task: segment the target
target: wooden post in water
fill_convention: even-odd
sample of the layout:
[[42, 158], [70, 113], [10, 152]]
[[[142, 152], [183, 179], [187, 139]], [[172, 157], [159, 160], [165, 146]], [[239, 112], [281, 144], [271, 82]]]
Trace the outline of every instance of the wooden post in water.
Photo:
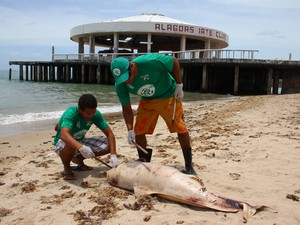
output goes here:
[[267, 93], [267, 95], [271, 94], [272, 80], [273, 72], [273, 68], [269, 68], [267, 76], [267, 83], [266, 81], [267, 85], [266, 95]]
[[66, 82], [69, 83], [70, 81], [70, 68], [69, 64], [66, 64], [65, 71], [66, 69], [66, 74], [65, 72], [66, 76]]
[[25, 74], [26, 77], [26, 81], [28, 81], [29, 77], [28, 64], [27, 66], [26, 64], [25, 69], [26, 73], [25, 71], [26, 75]]
[[279, 92], [278, 93], [279, 85], [279, 76], [278, 72], [274, 74], [273, 83], [273, 94], [278, 94]]
[[93, 71], [94, 73], [93, 68], [93, 66], [92, 65], [88, 65], [88, 83], [95, 83], [94, 77], [95, 78]]
[[13, 79], [12, 78], [12, 69], [10, 65], [9, 74], [9, 80]]
[[46, 65], [44, 65], [44, 81], [48, 81], [48, 66]]
[[100, 84], [101, 80], [100, 82], [101, 74], [101, 68], [100, 64], [98, 64], [97, 69], [97, 79], [96, 77], [97, 81], [97, 84]]
[[23, 64], [20, 64], [20, 68], [19, 75], [20, 78], [19, 79], [23, 81]]
[[238, 90], [239, 76], [239, 67], [237, 64], [235, 67], [234, 83], [234, 87], [233, 94], [236, 95], [238, 94]]
[[32, 82], [33, 78], [34, 70], [34, 66], [32, 65], [30, 65], [30, 79]]
[[51, 82], [55, 81], [55, 67], [52, 63], [50, 66], [50, 81], [53, 81]]
[[203, 65], [202, 72], [202, 91], [207, 92], [208, 81], [207, 70], [207, 65], [205, 65], [207, 64]]
[[63, 72], [62, 66], [57, 66], [57, 80], [58, 82], [62, 82], [63, 80], [62, 81], [63, 74], [62, 76]]
[[42, 69], [42, 65], [39, 64], [38, 67], [38, 81], [43, 81], [43, 76]]
[[84, 83], [85, 81], [85, 67], [83, 63], [81, 66], [81, 83]]
[[108, 66], [106, 66], [105, 75], [105, 84], [109, 84], [110, 82], [109, 81], [110, 71], [110, 67]]
[[37, 81], [38, 79], [38, 66], [36, 63], [34, 66], [34, 79], [32, 80]]

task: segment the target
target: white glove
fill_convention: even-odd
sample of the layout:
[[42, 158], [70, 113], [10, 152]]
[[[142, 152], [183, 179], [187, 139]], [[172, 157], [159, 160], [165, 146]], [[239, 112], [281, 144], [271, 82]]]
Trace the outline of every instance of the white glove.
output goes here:
[[84, 158], [91, 158], [95, 157], [95, 155], [91, 148], [87, 146], [83, 145], [79, 150], [81, 154]]
[[110, 165], [114, 168], [118, 166], [119, 164], [119, 162], [117, 156], [113, 154], [111, 154], [110, 159]]
[[174, 92], [174, 97], [178, 100], [179, 100], [183, 99], [184, 95], [183, 90], [183, 85], [182, 83], [180, 84], [176, 84], [176, 88]]
[[134, 144], [135, 140], [135, 134], [134, 130], [129, 130], [128, 133], [128, 143], [130, 144]]

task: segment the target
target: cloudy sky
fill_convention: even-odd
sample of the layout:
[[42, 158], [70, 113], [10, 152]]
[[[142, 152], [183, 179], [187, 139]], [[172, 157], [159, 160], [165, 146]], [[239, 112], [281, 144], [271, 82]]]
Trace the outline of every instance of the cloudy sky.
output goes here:
[[300, 0], [294, 0], [193, 0], [169, 0], [165, 1], [157, 0], [84, 0], [53, 0], [49, 1], [37, 0], [0, 0], [0, 69], [9, 69], [9, 61], [21, 60], [28, 61], [51, 60], [52, 45], [57, 53], [77, 53], [77, 43], [70, 40], [70, 31], [73, 27], [84, 24], [113, 20], [134, 16], [144, 13], [159, 13], [171, 18], [202, 26], [220, 30], [229, 35], [229, 45], [226, 49], [237, 50], [260, 50], [254, 58], [267, 59], [288, 59], [291, 52], [293, 60], [300, 60], [300, 30], [298, 24], [300, 20]]

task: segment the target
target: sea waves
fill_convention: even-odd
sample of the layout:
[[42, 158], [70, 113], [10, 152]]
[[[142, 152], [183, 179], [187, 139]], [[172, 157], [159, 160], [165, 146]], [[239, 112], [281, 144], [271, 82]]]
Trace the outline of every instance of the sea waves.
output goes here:
[[[1, 114], [0, 112], [0, 126], [3, 125], [17, 124], [20, 123], [33, 122], [47, 120], [55, 119], [59, 119], [62, 114], [65, 111], [53, 111], [51, 112], [30, 112], [22, 114]], [[103, 114], [121, 112], [121, 106], [119, 105], [112, 105], [108, 106], [102, 106], [98, 107], [98, 110]], [[132, 108], [136, 108], [136, 105], [135, 107]]]

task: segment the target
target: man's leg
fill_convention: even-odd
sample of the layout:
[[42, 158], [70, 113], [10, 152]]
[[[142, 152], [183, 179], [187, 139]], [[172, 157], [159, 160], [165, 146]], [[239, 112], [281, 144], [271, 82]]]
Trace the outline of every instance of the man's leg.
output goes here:
[[186, 174], [197, 175], [197, 174], [194, 169], [192, 165], [192, 151], [190, 143], [190, 137], [188, 132], [184, 133], [178, 133], [178, 139], [181, 146], [185, 162], [185, 172]]
[[140, 145], [141, 147], [146, 148], [147, 144], [147, 142], [146, 135], [144, 134], [140, 134], [142, 135], [136, 135], [135, 140], [136, 138], [136, 143]]
[[72, 174], [72, 170], [70, 164], [70, 163], [72, 160], [76, 152], [76, 149], [72, 148], [70, 148], [67, 146], [65, 146], [59, 153], [59, 155], [63, 164], [64, 168], [64, 174]]
[[142, 135], [136, 135], [136, 143], [138, 144], [148, 152], [148, 154], [145, 153], [138, 148], [137, 149], [138, 154], [139, 158], [138, 160], [142, 161], [149, 162], [151, 161], [152, 153], [152, 149], [148, 148], [146, 148], [147, 144], [147, 142], [146, 135], [144, 134], [140, 134]]
[[92, 170], [93, 168], [84, 164], [84, 160], [85, 158], [80, 154], [78, 155], [77, 155], [72, 158], [72, 162], [78, 165], [78, 169], [81, 170], [85, 171], [86, 170]]

